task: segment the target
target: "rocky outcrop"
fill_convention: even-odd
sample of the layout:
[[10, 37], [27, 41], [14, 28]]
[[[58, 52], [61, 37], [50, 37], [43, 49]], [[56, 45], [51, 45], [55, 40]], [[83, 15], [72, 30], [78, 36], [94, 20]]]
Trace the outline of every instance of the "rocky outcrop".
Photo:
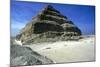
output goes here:
[[44, 56], [41, 55], [34, 51], [30, 48], [28, 47], [24, 47], [17, 45], [11, 45], [11, 52], [10, 63], [11, 67], [19, 66], [23, 66], [28, 65], [26, 66], [33, 65], [38, 65], [45, 64], [49, 64], [53, 63], [53, 61]]
[[[81, 35], [81, 32], [79, 28], [71, 21], [65, 16], [64, 16], [57, 10], [50, 5], [49, 5], [45, 7], [37, 16], [33, 17], [31, 22], [27, 24], [26, 25], [20, 32], [16, 37], [16, 39], [21, 40], [23, 44], [37, 43], [42, 42], [48, 42], [52, 41], [65, 40], [75, 39], [75, 38], [78, 39], [77, 37], [79, 36]], [[74, 38], [72, 38], [70, 38], [74, 36], [77, 36]]]

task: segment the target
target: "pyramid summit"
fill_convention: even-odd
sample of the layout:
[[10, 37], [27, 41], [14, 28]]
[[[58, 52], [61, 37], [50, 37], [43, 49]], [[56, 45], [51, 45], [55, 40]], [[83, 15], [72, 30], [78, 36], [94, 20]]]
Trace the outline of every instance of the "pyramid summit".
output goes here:
[[71, 37], [73, 37], [73, 36], [77, 37], [81, 35], [82, 34], [80, 29], [70, 20], [65, 16], [60, 13], [60, 11], [56, 10], [53, 6], [49, 5], [47, 5], [38, 15], [32, 18], [32, 22], [31, 20], [30, 23], [27, 23], [26, 26], [22, 29], [18, 35], [16, 35], [16, 39], [19, 40], [21, 40], [23, 44], [29, 44], [43, 42], [50, 42], [50, 41], [52, 42], [60, 40], [66, 40], [75, 39]]

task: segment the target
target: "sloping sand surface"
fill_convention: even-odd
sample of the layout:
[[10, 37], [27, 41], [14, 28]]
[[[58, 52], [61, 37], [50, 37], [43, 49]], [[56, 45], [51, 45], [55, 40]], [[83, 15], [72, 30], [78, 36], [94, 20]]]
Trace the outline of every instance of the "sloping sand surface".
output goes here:
[[31, 48], [35, 51], [41, 54], [42, 55], [47, 57], [54, 61], [56, 63], [72, 62], [85, 61], [94, 61], [95, 59], [95, 47], [94, 49], [95, 45], [95, 40], [94, 36], [89, 36], [91, 37], [85, 37], [85, 38], [78, 41], [62, 41], [51, 43], [42, 43], [40, 44], [26, 45]]

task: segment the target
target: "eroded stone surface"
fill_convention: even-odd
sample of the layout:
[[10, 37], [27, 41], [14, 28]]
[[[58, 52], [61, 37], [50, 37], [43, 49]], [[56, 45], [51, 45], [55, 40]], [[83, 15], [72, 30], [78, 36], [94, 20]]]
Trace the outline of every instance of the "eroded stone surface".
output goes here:
[[42, 42], [54, 41], [61, 40], [69, 40], [72, 36], [76, 36], [76, 37], [81, 35], [82, 34], [80, 30], [72, 21], [68, 20], [68, 19], [67, 17], [62, 15], [59, 11], [54, 8], [52, 7], [54, 6], [49, 5], [45, 7], [38, 15], [31, 19], [33, 20], [29, 23], [27, 24], [26, 25], [20, 32], [16, 37], [16, 39], [21, 40], [23, 44], [35, 43]]

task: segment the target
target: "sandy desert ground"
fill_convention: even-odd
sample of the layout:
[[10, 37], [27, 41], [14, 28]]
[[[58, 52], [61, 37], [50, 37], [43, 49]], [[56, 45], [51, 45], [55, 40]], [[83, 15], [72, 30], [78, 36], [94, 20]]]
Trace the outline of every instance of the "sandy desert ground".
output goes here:
[[71, 62], [75, 62], [90, 61], [95, 61], [95, 37], [93, 36], [85, 36], [84, 38], [77, 41], [62, 41], [50, 43], [44, 43], [29, 45], [24, 45], [28, 47], [29, 47], [33, 50], [37, 52], [42, 55], [47, 57], [54, 61], [56, 63], [62, 63]]

